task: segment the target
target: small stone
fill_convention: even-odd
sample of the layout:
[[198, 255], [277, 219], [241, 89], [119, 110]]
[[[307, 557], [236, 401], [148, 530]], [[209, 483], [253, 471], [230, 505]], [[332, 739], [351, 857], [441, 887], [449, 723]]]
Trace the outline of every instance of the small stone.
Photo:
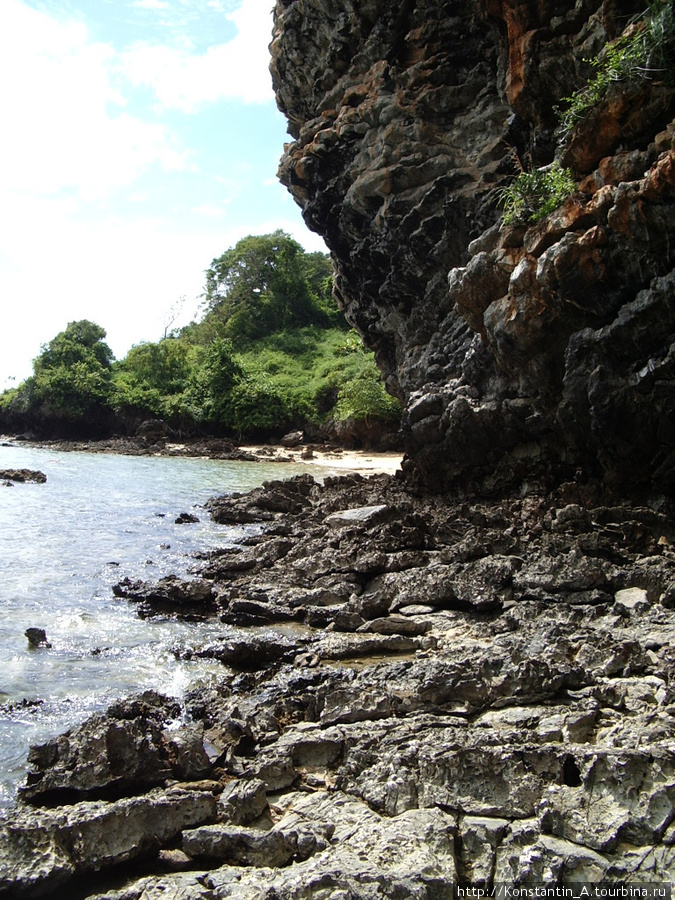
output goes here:
[[629, 616], [636, 613], [644, 612], [649, 608], [649, 604], [647, 591], [641, 588], [632, 587], [618, 591], [615, 595], [614, 612], [624, 616]]
[[199, 522], [199, 518], [192, 514], [183, 512], [175, 519], [175, 524], [193, 524]]
[[48, 649], [52, 647], [52, 643], [48, 642], [45, 630], [40, 628], [30, 627], [24, 633], [28, 640], [29, 646], [32, 648], [44, 648]]

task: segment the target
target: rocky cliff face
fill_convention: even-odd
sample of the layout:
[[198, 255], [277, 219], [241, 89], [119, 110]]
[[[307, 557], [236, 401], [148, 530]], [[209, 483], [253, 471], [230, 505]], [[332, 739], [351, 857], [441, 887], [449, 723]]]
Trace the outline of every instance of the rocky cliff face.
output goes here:
[[610, 484], [672, 494], [675, 431], [673, 266], [675, 249], [673, 90], [653, 79], [629, 88], [618, 84], [568, 138], [561, 162], [571, 168], [580, 189], [555, 213], [532, 227], [501, 225], [497, 191], [522, 167], [547, 165], [557, 152], [555, 105], [588, 79], [588, 63], [643, 7], [632, 0], [509, 3], [504, 0], [366, 0], [278, 0], [272, 66], [279, 106], [287, 115], [293, 140], [286, 148], [279, 172], [312, 229], [323, 235], [337, 264], [336, 292], [348, 316], [376, 353], [389, 389], [405, 402], [405, 431], [417, 478], [435, 490], [476, 479], [488, 487], [560, 468], [602, 475]]

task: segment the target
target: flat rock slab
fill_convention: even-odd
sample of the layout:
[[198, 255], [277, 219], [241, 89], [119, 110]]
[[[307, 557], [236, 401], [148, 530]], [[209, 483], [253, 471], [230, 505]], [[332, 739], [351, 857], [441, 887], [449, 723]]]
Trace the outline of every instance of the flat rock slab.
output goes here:
[[328, 515], [325, 520], [326, 524], [336, 527], [361, 524], [370, 524], [377, 520], [381, 515], [387, 511], [388, 507], [383, 505], [366, 506], [350, 509], [341, 510]]
[[77, 874], [96, 871], [151, 854], [183, 830], [213, 820], [216, 810], [216, 800], [210, 793], [193, 791], [172, 790], [153, 792], [142, 797], [121, 800], [114, 803], [85, 802], [48, 811], [22, 811], [0, 823], [0, 892], [14, 897], [55, 895], [49, 893]]

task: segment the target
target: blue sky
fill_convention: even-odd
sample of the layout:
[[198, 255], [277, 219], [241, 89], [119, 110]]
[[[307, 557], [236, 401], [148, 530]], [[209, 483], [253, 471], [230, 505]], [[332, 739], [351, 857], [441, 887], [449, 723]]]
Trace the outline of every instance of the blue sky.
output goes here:
[[243, 236], [284, 228], [309, 250], [326, 249], [320, 239], [305, 228], [298, 208], [275, 175], [287, 136], [285, 118], [276, 110], [268, 68], [272, 0], [2, 0], [0, 7], [0, 95], [4, 137], [0, 144], [0, 389], [26, 377], [41, 346], [73, 320], [87, 317], [105, 328], [115, 356], [122, 357], [133, 343], [159, 339], [177, 306], [182, 310], [177, 324], [188, 322], [197, 312], [204, 273], [211, 261]]

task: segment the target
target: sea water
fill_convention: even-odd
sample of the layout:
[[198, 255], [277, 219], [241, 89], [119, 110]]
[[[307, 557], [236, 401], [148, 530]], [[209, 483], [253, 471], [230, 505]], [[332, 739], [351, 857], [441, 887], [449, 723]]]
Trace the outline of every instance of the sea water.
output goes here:
[[[24, 775], [28, 747], [75, 725], [91, 713], [105, 709], [112, 700], [140, 690], [156, 689], [180, 699], [186, 689], [223, 673], [217, 662], [178, 660], [174, 649], [203, 643], [229, 630], [218, 621], [188, 623], [165, 618], [139, 619], [134, 604], [113, 597], [112, 586], [125, 577], [153, 581], [172, 573], [191, 578], [196, 551], [234, 544], [258, 526], [217, 526], [201, 506], [210, 496], [249, 490], [272, 478], [288, 477], [305, 470], [297, 464], [228, 461], [70, 452], [5, 445], [0, 447], [0, 469], [25, 468], [41, 470], [48, 477], [45, 484], [22, 483], [0, 484], [0, 808], [12, 804]], [[44, 628], [51, 648], [31, 648], [24, 633], [28, 627]], [[200, 522], [187, 525], [174, 522], [182, 512], [192, 513]]]

